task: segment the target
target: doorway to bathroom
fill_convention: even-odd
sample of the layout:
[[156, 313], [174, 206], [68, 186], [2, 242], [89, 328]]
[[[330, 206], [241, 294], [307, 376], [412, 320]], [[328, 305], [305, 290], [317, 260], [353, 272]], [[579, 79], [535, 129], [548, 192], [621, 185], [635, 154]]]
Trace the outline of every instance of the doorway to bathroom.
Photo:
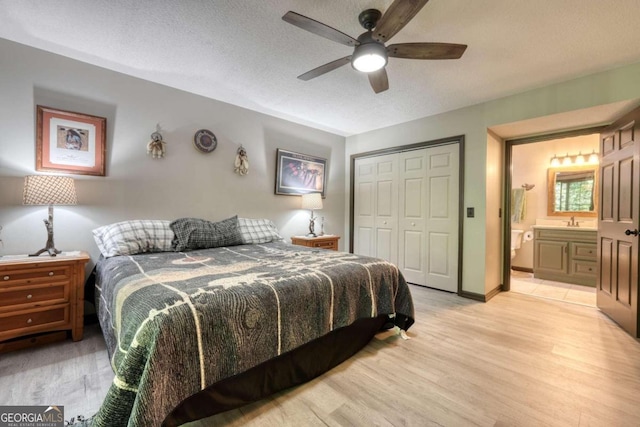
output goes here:
[[507, 176], [507, 232], [505, 240], [510, 250], [509, 256], [504, 258], [509, 265], [509, 277], [504, 277], [505, 289], [537, 297], [596, 307], [597, 243], [597, 182], [599, 139], [601, 127], [506, 141], [506, 159], [510, 172]]

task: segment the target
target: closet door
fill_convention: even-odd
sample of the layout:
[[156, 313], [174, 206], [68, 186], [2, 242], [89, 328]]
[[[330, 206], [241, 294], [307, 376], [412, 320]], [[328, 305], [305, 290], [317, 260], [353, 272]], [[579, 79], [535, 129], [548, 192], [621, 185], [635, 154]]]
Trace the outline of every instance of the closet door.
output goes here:
[[427, 267], [426, 224], [427, 220], [427, 149], [399, 153], [399, 221], [398, 266], [408, 282], [421, 285], [426, 285]]
[[396, 264], [398, 260], [398, 154], [393, 154], [377, 157], [376, 158], [375, 214], [375, 256]]
[[398, 164], [397, 155], [386, 155], [376, 157], [356, 159], [355, 164], [354, 193], [354, 253], [361, 255], [370, 256], [384, 259], [397, 264], [397, 224], [398, 220], [397, 189]]
[[374, 244], [375, 238], [374, 228], [375, 194], [374, 189], [376, 184], [375, 180], [376, 158], [357, 158], [355, 162], [354, 179], [354, 253], [365, 256], [375, 256]]
[[458, 216], [459, 192], [459, 144], [451, 144], [426, 149], [427, 202], [426, 239], [427, 267], [426, 286], [453, 292], [458, 292], [458, 232], [459, 220]]
[[459, 144], [451, 144], [380, 156], [356, 159], [354, 178], [354, 253], [381, 258], [396, 264], [408, 282], [453, 292], [458, 291], [458, 250], [459, 158]]

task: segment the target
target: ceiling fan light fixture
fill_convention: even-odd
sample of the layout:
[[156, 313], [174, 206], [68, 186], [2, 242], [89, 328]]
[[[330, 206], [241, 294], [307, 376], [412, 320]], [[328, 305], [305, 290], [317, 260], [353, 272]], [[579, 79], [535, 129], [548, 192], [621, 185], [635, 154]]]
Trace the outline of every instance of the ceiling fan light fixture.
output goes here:
[[384, 45], [376, 42], [362, 44], [356, 47], [352, 56], [352, 65], [354, 69], [363, 72], [368, 73], [376, 71], [382, 68], [387, 64], [388, 58]]

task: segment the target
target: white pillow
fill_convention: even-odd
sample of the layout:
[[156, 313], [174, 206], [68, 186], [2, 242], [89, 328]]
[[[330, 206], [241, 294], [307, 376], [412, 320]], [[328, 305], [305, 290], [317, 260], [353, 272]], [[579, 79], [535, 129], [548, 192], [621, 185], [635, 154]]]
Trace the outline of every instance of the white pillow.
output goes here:
[[120, 255], [130, 255], [148, 252], [158, 252], [171, 251], [171, 245], [174, 234], [170, 227], [170, 221], [166, 220], [129, 220], [100, 227], [92, 231], [96, 243], [100, 251], [104, 257], [110, 257]]
[[267, 219], [258, 219], [238, 218], [238, 225], [242, 238], [243, 244], [253, 244], [266, 243], [274, 241], [280, 241], [284, 239], [279, 235], [278, 230], [274, 223]]

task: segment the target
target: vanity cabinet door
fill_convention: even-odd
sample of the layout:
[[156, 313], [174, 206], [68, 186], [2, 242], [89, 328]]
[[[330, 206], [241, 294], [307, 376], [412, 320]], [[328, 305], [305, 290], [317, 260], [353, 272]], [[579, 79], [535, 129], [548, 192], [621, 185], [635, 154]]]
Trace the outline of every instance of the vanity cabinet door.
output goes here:
[[568, 274], [568, 242], [538, 240], [535, 242], [534, 253], [534, 271], [542, 273]]

